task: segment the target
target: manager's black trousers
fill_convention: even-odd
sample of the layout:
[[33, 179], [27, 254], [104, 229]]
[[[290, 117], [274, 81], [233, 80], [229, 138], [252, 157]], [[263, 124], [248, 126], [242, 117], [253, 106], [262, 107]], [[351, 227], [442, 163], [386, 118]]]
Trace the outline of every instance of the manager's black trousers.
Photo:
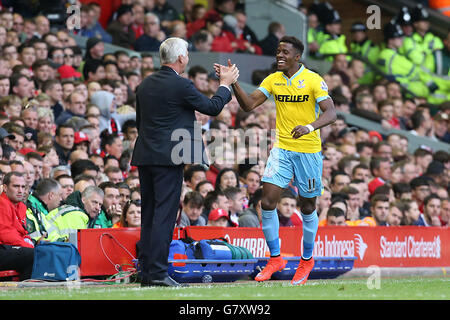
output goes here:
[[0, 271], [13, 270], [17, 271], [20, 275], [20, 280], [23, 280], [31, 278], [32, 271], [33, 267], [34, 255], [34, 249], [32, 248], [7, 245], [0, 244]]
[[141, 196], [141, 227], [140, 240], [138, 244], [138, 257], [141, 269], [141, 280], [145, 282], [153, 280], [161, 280], [167, 276], [169, 250], [176, 221], [180, 200], [183, 178], [183, 171], [184, 165], [177, 166], [138, 166]]

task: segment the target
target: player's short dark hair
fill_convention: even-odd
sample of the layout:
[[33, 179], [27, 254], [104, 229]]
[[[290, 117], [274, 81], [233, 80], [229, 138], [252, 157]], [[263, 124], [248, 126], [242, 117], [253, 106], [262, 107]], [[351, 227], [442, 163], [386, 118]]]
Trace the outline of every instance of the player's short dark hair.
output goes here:
[[283, 42], [292, 44], [293, 47], [298, 50], [300, 54], [303, 54], [304, 50], [304, 44], [298, 38], [290, 36], [285, 36], [281, 38], [280, 43]]

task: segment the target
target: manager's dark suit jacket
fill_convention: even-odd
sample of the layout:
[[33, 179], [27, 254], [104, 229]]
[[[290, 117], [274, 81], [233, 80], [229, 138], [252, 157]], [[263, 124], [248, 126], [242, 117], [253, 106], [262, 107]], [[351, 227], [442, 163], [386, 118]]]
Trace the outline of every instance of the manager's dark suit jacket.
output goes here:
[[168, 277], [168, 256], [180, 200], [183, 178], [183, 172], [184, 164], [195, 163], [207, 164], [201, 132], [201, 126], [196, 122], [195, 111], [214, 116], [219, 114], [223, 108], [231, 99], [231, 93], [228, 88], [220, 87], [214, 96], [210, 100], [196, 89], [191, 81], [180, 76], [171, 68], [163, 66], [161, 70], [146, 78], [139, 87], [137, 93], [137, 125], [139, 134], [135, 146], [131, 164], [138, 167], [141, 190], [142, 205], [141, 218], [141, 235], [137, 246], [139, 262], [141, 266], [141, 284], [152, 284], [152, 281], [165, 281]]
[[[215, 95], [210, 99], [198, 91], [190, 80], [180, 76], [170, 67], [162, 66], [160, 70], [143, 80], [137, 91], [137, 111], [136, 115], [138, 135], [133, 154], [131, 164], [135, 166], [152, 165], [169, 166], [192, 163], [198, 163], [209, 164], [203, 155], [204, 148], [199, 125], [194, 133], [195, 110], [207, 115], [216, 116], [231, 99], [231, 91], [221, 85]], [[183, 146], [190, 146], [190, 152], [177, 152]], [[173, 151], [175, 147], [175, 153], [181, 156], [173, 159]]]

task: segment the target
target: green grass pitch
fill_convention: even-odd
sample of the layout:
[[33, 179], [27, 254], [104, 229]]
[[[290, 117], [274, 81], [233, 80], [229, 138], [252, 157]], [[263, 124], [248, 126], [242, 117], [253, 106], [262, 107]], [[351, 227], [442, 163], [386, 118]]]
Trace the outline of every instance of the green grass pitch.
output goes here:
[[367, 278], [318, 280], [309, 280], [304, 286], [293, 286], [287, 281], [270, 281], [263, 283], [259, 283], [252, 281], [239, 281], [231, 283], [192, 284], [188, 287], [176, 288], [164, 288], [156, 287], [142, 288], [137, 284], [84, 285], [80, 286], [42, 287], [23, 288], [8, 286], [4, 283], [0, 283], [0, 300], [241, 300], [377, 300], [450, 300], [450, 277], [429, 278], [415, 277], [405, 278], [382, 278], [378, 284], [369, 282]]

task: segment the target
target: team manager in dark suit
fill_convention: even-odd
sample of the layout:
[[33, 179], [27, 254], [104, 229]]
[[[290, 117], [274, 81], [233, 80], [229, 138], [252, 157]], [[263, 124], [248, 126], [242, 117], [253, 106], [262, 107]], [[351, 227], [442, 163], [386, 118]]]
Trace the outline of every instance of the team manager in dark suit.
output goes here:
[[168, 256], [181, 195], [184, 165], [190, 163], [200, 163], [207, 164], [201, 133], [201, 127], [196, 124], [195, 110], [215, 117], [231, 99], [230, 85], [237, 80], [239, 73], [236, 67], [220, 70], [220, 86], [214, 96], [210, 99], [199, 92], [190, 80], [179, 75], [184, 72], [189, 61], [187, 42], [179, 38], [169, 38], [160, 45], [160, 53], [161, 69], [143, 80], [137, 91], [137, 119], [138, 135], [133, 154], [131, 164], [138, 167], [142, 201], [141, 232], [138, 246], [141, 271], [141, 286], [180, 286], [177, 282], [168, 276]]

